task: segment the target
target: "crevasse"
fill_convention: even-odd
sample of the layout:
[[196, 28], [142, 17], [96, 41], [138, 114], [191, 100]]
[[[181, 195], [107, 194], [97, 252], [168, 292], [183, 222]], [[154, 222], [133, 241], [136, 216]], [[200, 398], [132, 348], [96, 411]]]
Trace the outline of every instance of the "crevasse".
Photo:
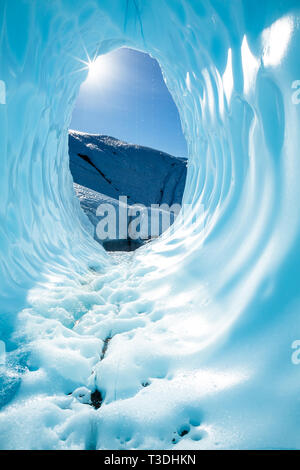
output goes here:
[[[0, 127], [1, 168], [0, 249], [1, 340], [6, 344], [6, 363], [1, 369], [0, 396], [0, 447], [33, 449], [226, 448], [299, 448], [299, 398], [300, 368], [292, 360], [292, 343], [300, 337], [299, 304], [299, 239], [300, 223], [299, 190], [299, 96], [296, 81], [300, 79], [299, 50], [299, 0], [150, 0], [64, 0], [58, 1], [3, 0], [0, 5], [0, 78], [1, 82]], [[176, 230], [116, 264], [89, 235], [88, 223], [74, 195], [68, 155], [68, 128], [78, 91], [87, 74], [86, 61], [122, 45], [144, 51], [158, 59], [168, 87], [178, 107], [189, 149], [189, 160], [184, 202], [193, 208], [176, 221]], [[101, 395], [101, 407], [88, 406], [96, 389]]]

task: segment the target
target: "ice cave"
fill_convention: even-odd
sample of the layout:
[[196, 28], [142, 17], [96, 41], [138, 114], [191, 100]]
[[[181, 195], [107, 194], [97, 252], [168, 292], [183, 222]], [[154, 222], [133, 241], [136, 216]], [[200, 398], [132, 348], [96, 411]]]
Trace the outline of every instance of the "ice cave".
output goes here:
[[[300, 114], [300, 0], [51, 0], [1, 0], [0, 5], [0, 146], [1, 150], [0, 323], [0, 449], [299, 449], [300, 333], [300, 259], [299, 136]], [[131, 258], [119, 264], [90, 235], [91, 225], [76, 199], [69, 167], [68, 132], [72, 112], [80, 85], [87, 78], [87, 65], [94, 57], [124, 46], [146, 52], [159, 61], [167, 85], [178, 108], [189, 152], [184, 202], [189, 209], [177, 217], [174, 230], [135, 251]]]

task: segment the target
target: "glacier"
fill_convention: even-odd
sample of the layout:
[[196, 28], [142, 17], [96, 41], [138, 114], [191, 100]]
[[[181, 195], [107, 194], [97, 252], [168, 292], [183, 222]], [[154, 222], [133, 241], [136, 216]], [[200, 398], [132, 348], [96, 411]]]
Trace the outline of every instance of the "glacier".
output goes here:
[[[187, 158], [175, 157], [154, 149], [124, 142], [112, 137], [96, 134], [89, 134], [71, 130], [69, 134], [69, 145], [70, 169], [74, 182], [75, 195], [79, 198], [81, 207], [88, 217], [94, 228], [93, 235], [107, 250], [109, 246], [113, 249], [132, 249], [137, 248], [152, 237], [156, 238], [175, 221], [174, 208], [177, 216], [180, 209], [185, 185]], [[114, 208], [114, 216], [116, 220], [114, 227], [116, 233], [110, 241], [103, 242], [97, 235], [97, 229], [100, 219], [96, 212], [100, 205], [105, 212], [106, 203]], [[138, 239], [135, 243], [129, 233], [132, 220], [136, 215], [136, 211], [140, 220]], [[120, 220], [124, 215], [124, 209], [127, 214], [127, 241], [120, 240], [120, 234], [124, 236]], [[156, 232], [151, 234], [151, 216], [156, 212]]]
[[[300, 75], [299, 52], [300, 0], [91, 0], [84, 2], [77, 0], [2, 0], [0, 4], [0, 146], [1, 150], [0, 321], [1, 350], [6, 352], [0, 366], [0, 449], [300, 449], [299, 414], [300, 366], [292, 359], [300, 337], [299, 252], [300, 218], [299, 101]], [[165, 232], [159, 239], [130, 254], [111, 258], [91, 236], [88, 221], [76, 198], [69, 168], [68, 133], [72, 112], [80, 85], [87, 77], [87, 63], [95, 57], [124, 46], [144, 51], [159, 61], [166, 82], [179, 111], [189, 153], [184, 202], [191, 205], [190, 213], [178, 216], [173, 233]]]
[[127, 196], [129, 204], [142, 204], [148, 207], [152, 204], [181, 204], [185, 185], [187, 159], [172, 156], [154, 149], [126, 143], [110, 136], [94, 135], [73, 131], [69, 131], [69, 140], [70, 169], [74, 182], [117, 200], [122, 194]]

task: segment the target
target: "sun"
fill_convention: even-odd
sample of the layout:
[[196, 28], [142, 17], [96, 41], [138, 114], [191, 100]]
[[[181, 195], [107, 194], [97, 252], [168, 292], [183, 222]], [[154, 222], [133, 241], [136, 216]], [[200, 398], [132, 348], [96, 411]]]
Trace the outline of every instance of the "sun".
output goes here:
[[96, 55], [92, 58], [88, 53], [85, 47], [86, 60], [78, 57], [72, 57], [82, 65], [79, 69], [71, 73], [79, 73], [83, 71], [89, 71], [86, 80], [82, 83], [81, 87], [87, 91], [96, 88], [107, 88], [120, 79], [124, 70], [124, 65], [123, 67], [119, 57], [119, 50], [115, 50], [101, 55]]
[[107, 55], [98, 56], [95, 60], [88, 62], [88, 75], [87, 79], [85, 83], [86, 86], [96, 86], [96, 85], [100, 86], [112, 80], [115, 72], [115, 65], [111, 57]]

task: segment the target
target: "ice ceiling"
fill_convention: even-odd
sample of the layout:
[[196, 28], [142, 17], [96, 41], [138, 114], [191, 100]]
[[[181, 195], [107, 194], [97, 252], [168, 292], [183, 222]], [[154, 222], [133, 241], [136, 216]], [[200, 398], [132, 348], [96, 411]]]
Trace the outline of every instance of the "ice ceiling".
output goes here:
[[[1, 191], [0, 261], [1, 337], [7, 349], [7, 362], [1, 377], [0, 448], [299, 448], [299, 406], [300, 368], [291, 362], [291, 344], [300, 337], [299, 302], [300, 163], [299, 156], [299, 109], [292, 84], [300, 78], [299, 47], [299, 0], [139, 0], [58, 1], [2, 0], [0, 7], [0, 69], [1, 89], [6, 88], [6, 99], [0, 103]], [[150, 53], [161, 65], [168, 88], [177, 104], [189, 149], [189, 167], [184, 200], [193, 209], [176, 223], [176, 232], [144, 248], [120, 269], [88, 235], [87, 222], [74, 195], [68, 157], [68, 128], [79, 87], [86, 77], [85, 61], [123, 45]], [[104, 404], [97, 410], [87, 404], [94, 389], [101, 392]]]

